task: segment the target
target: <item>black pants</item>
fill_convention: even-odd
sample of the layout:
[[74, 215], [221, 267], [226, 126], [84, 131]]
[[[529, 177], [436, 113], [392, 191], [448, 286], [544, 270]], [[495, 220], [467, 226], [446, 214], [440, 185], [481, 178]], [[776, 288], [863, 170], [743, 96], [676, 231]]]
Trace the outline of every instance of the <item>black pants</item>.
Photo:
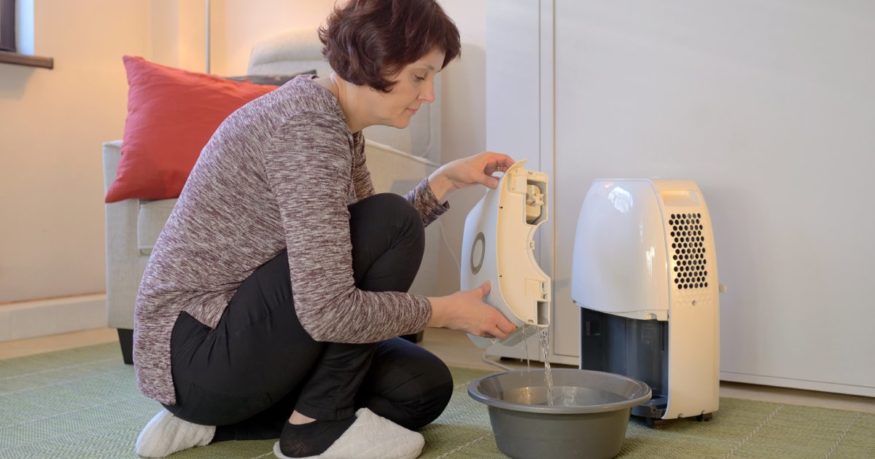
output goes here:
[[[295, 312], [286, 251], [257, 269], [238, 289], [215, 329], [211, 329], [183, 312], [176, 321], [171, 338], [171, 363], [178, 404], [166, 408], [178, 417], [195, 423], [218, 426], [215, 440], [277, 438], [293, 410], [321, 421], [351, 417], [357, 408], [364, 407], [407, 428], [417, 429], [433, 421], [446, 407], [452, 391], [452, 381], [448, 367], [434, 355], [414, 344], [400, 338], [369, 344], [351, 344], [315, 342], [302, 327]], [[355, 283], [360, 289], [372, 291], [407, 291], [420, 264], [424, 248], [424, 231], [418, 214], [407, 201], [397, 195], [381, 194], [363, 200], [349, 207]]]

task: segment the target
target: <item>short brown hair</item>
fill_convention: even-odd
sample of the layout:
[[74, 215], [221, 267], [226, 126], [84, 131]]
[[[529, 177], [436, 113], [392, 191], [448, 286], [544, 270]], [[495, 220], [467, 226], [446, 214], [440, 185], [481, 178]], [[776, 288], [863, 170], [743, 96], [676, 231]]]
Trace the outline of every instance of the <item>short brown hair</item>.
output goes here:
[[328, 19], [326, 26], [319, 29], [319, 37], [323, 44], [323, 54], [334, 71], [345, 80], [358, 85], [366, 85], [384, 92], [390, 92], [395, 83], [385, 78], [399, 72], [403, 67], [420, 59], [436, 47], [446, 53], [441, 69], [460, 54], [460, 39], [458, 29], [435, 0], [350, 0], [343, 6], [336, 7]]

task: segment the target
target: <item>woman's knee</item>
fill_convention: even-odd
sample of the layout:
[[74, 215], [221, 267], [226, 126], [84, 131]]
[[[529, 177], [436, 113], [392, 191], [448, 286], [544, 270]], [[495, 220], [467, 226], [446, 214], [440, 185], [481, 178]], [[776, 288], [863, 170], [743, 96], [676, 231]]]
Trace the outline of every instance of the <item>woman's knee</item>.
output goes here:
[[411, 344], [412, 350], [406, 344], [399, 349], [394, 350], [405, 357], [403, 363], [399, 361], [377, 361], [375, 371], [383, 376], [378, 377], [377, 387], [371, 387], [371, 397], [368, 403], [374, 411], [409, 429], [418, 429], [434, 421], [444, 410], [448, 404], [453, 392], [453, 383], [452, 376], [446, 364], [434, 355]]
[[399, 231], [411, 237], [424, 240], [424, 228], [420, 215], [413, 205], [402, 196], [392, 193], [379, 193], [371, 196], [353, 205], [355, 211], [362, 212], [373, 218], [377, 218], [380, 222], [392, 222]]
[[356, 285], [361, 289], [372, 291], [406, 291], [412, 283], [419, 269], [425, 248], [425, 239], [423, 225], [417, 211], [401, 196], [390, 194], [380, 194], [369, 197], [350, 206], [350, 227], [353, 252], [353, 268]]
[[435, 366], [427, 377], [429, 381], [429, 386], [424, 395], [421, 415], [417, 417], [409, 428], [418, 429], [432, 422], [440, 416], [448, 405], [452, 395], [454, 387], [452, 376], [447, 366], [441, 361], [439, 366]]

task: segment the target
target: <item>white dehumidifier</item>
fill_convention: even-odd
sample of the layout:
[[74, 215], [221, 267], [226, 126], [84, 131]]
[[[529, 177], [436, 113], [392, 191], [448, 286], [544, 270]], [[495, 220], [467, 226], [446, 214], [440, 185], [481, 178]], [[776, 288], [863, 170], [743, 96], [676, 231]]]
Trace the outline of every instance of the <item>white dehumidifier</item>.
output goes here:
[[632, 409], [632, 414], [647, 418], [648, 423], [658, 420], [692, 417], [707, 421], [719, 407], [719, 297], [716, 255], [710, 217], [700, 189], [693, 181], [633, 179], [599, 179], [592, 184], [582, 205], [577, 225], [573, 256], [571, 298], [581, 309], [580, 368], [621, 374], [644, 381], [652, 388], [653, 397], [650, 402]]
[[551, 314], [551, 280], [540, 268], [535, 260], [535, 248], [534, 235], [538, 227], [547, 220], [547, 176], [543, 173], [524, 169], [525, 161], [517, 161], [502, 176], [496, 189], [488, 191], [469, 213], [465, 222], [461, 254], [460, 286], [464, 290], [476, 288], [486, 281], [491, 282], [491, 291], [484, 301], [500, 310], [518, 329], [504, 340], [468, 335], [478, 347], [485, 348], [497, 342], [511, 346], [549, 325]]

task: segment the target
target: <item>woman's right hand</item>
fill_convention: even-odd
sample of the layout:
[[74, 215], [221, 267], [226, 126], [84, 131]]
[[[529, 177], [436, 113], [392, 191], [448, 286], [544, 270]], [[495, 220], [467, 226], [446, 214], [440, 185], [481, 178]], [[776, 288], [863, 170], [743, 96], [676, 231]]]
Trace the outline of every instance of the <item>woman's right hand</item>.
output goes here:
[[480, 287], [470, 290], [457, 292], [451, 295], [440, 297], [430, 297], [429, 300], [432, 306], [432, 316], [427, 326], [442, 327], [463, 331], [477, 336], [492, 337], [503, 339], [516, 330], [516, 326], [511, 322], [497, 309], [482, 301], [490, 290], [490, 282], [484, 282]]

